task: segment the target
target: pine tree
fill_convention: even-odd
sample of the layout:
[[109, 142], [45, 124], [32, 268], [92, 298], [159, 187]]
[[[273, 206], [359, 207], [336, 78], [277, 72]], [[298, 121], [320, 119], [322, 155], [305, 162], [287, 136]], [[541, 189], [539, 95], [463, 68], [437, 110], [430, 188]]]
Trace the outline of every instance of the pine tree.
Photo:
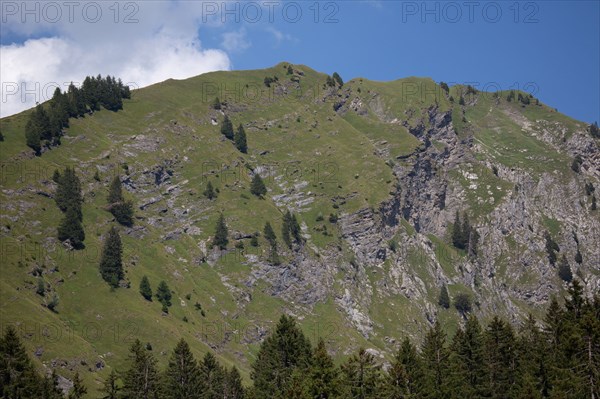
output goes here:
[[267, 192], [267, 191], [266, 187], [262, 179], [258, 173], [255, 173], [252, 179], [251, 183], [250, 192], [254, 195], [262, 199]]
[[217, 221], [215, 228], [215, 232], [214, 237], [212, 243], [213, 246], [217, 246], [221, 250], [226, 249], [228, 242], [228, 231], [223, 214], [221, 213]]
[[311, 398], [329, 399], [334, 398], [339, 394], [340, 388], [339, 373], [332, 359], [328, 353], [323, 340], [321, 338], [312, 356], [312, 360], [310, 369], [308, 373], [308, 392]]
[[148, 280], [147, 276], [143, 276], [140, 283], [139, 290], [140, 294], [148, 301], [152, 301], [152, 291], [149, 280]]
[[446, 346], [446, 334], [442, 331], [440, 323], [436, 321], [433, 327], [430, 328], [425, 337], [421, 350], [421, 354], [424, 373], [424, 385], [423, 390], [426, 397], [444, 398], [448, 391], [449, 357], [449, 352]]
[[163, 309], [171, 306], [172, 293], [166, 282], [163, 279], [159, 284], [155, 295], [158, 301], [162, 304], [163, 304]]
[[441, 286], [439, 298], [438, 300], [438, 304], [447, 310], [450, 306], [450, 300], [447, 288], [445, 284]]
[[65, 241], [69, 240], [73, 248], [78, 249], [84, 248], [85, 233], [78, 214], [75, 208], [69, 207], [59, 225], [57, 231], [57, 236], [60, 241]]
[[150, 352], [145, 349], [139, 339], [136, 340], [130, 349], [129, 361], [131, 367], [125, 372], [123, 391], [125, 397], [129, 399], [157, 399], [159, 391], [158, 377], [158, 373], [156, 365], [157, 361]]
[[200, 370], [197, 363], [192, 354], [188, 344], [185, 340], [181, 339], [177, 344], [169, 360], [164, 377], [164, 393], [163, 397], [169, 399], [194, 399], [201, 396], [201, 379]]
[[559, 263], [558, 268], [558, 274], [561, 279], [568, 283], [572, 281], [573, 277], [570, 265], [564, 254], [563, 255]]
[[381, 369], [377, 364], [373, 355], [367, 352], [364, 348], [360, 348], [357, 354], [350, 357], [347, 362], [343, 364], [341, 368], [342, 372], [342, 380], [345, 390], [344, 397], [358, 398], [363, 399], [377, 399], [381, 398], [382, 378]]
[[206, 188], [203, 193], [203, 194], [207, 199], [211, 200], [217, 197], [213, 187], [212, 183], [209, 180], [206, 187]]
[[214, 356], [211, 352], [207, 352], [200, 365], [200, 389], [203, 399], [219, 399], [223, 397], [225, 378], [225, 371], [219, 364]]
[[82, 399], [85, 395], [87, 392], [87, 390], [83, 384], [83, 383], [79, 376], [79, 373], [76, 373], [73, 380], [73, 386], [70, 391], [68, 395], [68, 399]]
[[244, 129], [242, 125], [240, 124], [235, 134], [234, 138], [234, 142], [236, 147], [239, 151], [243, 153], [247, 153], [247, 143], [246, 134]]
[[102, 277], [111, 287], [116, 288], [119, 286], [119, 281], [123, 279], [124, 276], [122, 264], [122, 245], [120, 236], [118, 230], [113, 226], [109, 231], [105, 240], [100, 260], [99, 269]]
[[117, 383], [117, 375], [113, 369], [105, 381], [102, 388], [98, 390], [104, 394], [100, 399], [118, 399], [122, 396], [120, 395], [121, 387]]
[[305, 372], [310, 364], [311, 354], [311, 348], [308, 340], [297, 326], [293, 318], [283, 315], [280, 319], [273, 334], [263, 341], [260, 348], [255, 362], [252, 366], [251, 377], [254, 382], [254, 390], [259, 398], [275, 398], [283, 395], [289, 387], [292, 374], [295, 369]]
[[422, 366], [415, 347], [408, 338], [405, 338], [395, 357], [393, 362], [385, 378], [384, 391], [384, 397], [391, 399], [400, 399], [421, 397], [422, 393], [423, 375]]
[[231, 121], [227, 115], [225, 115], [223, 122], [221, 126], [221, 134], [223, 134], [227, 139], [232, 140], [234, 139], [234, 133], [233, 126]]

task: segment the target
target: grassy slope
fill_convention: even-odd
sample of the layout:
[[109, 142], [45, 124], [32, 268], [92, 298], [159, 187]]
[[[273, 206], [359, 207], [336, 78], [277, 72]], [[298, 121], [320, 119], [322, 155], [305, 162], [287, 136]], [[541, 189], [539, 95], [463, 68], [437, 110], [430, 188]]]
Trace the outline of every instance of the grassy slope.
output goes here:
[[[36, 331], [26, 342], [29, 349], [44, 347], [40, 361], [47, 363], [54, 359], [84, 359], [91, 366], [101, 357], [112, 367], [123, 370], [127, 348], [134, 337], [150, 344], [162, 364], [180, 336], [192, 343], [198, 357], [212, 346], [226, 364], [238, 364], [246, 377], [257, 346], [246, 342], [245, 337], [254, 337], [260, 328], [267, 328], [290, 305], [269, 295], [263, 282], [254, 289], [251, 301], [241, 310], [224, 283], [241, 287], [250, 272], [242, 256], [228, 255], [215, 266], [193, 263], [200, 254], [199, 244], [210, 239], [218, 211], [225, 213], [230, 230], [248, 233], [262, 230], [265, 221], [271, 221], [279, 235], [282, 209], [271, 199], [293, 185], [306, 182], [299, 190], [314, 201], [299, 217], [307, 225], [312, 244], [319, 249], [340, 243], [336, 227], [326, 222], [329, 212], [352, 212], [368, 206], [375, 207], [388, 197], [394, 181], [386, 162], [412, 152], [420, 143], [399, 123], [389, 123], [394, 116], [406, 119], [411, 127], [426, 119], [426, 109], [437, 102], [441, 110], [456, 109], [429, 79], [410, 78], [386, 83], [355, 79], [344, 85], [370, 107], [366, 118], [349, 112], [342, 118], [333, 111], [332, 104], [321, 102], [325, 76], [301, 65], [300, 90], [277, 95], [262, 84], [265, 76], [278, 76], [281, 82], [289, 80], [283, 63], [268, 70], [212, 73], [181, 81], [170, 80], [135, 92], [119, 113], [104, 111], [72, 122], [62, 145], [35, 159], [19, 159], [25, 150], [23, 132], [28, 112], [0, 120], [0, 126], [6, 141], [0, 144], [2, 167], [2, 225], [8, 226], [2, 236], [2, 276], [0, 294], [2, 324], [19, 322]], [[182, 193], [175, 198], [163, 192], [163, 202], [136, 213], [145, 235], [142, 240], [123, 234], [127, 275], [133, 287], [112, 292], [100, 279], [97, 269], [102, 236], [112, 223], [110, 214], [104, 210], [107, 184], [115, 173], [123, 175], [125, 163], [134, 180], [146, 169], [166, 159], [176, 159], [175, 176], [166, 186], [181, 184]], [[560, 165], [568, 165], [564, 157], [521, 131], [500, 108], [491, 106], [491, 95], [465, 111], [477, 139], [490, 150], [489, 156], [508, 166], [516, 162], [540, 173], [541, 159]], [[74, 164], [83, 182], [86, 250], [70, 253], [52, 239], [61, 216], [52, 199], [34, 193], [38, 190], [49, 192], [52, 170]], [[311, 314], [302, 314], [302, 326], [312, 339], [326, 337], [341, 356], [348, 343], [367, 344], [348, 324], [332, 300], [317, 305]], [[385, 335], [399, 339], [404, 333], [420, 331], [411, 314], [414, 309], [405, 297], [383, 299], [384, 306], [374, 306], [371, 313], [379, 337], [372, 343], [383, 348]], [[222, 118], [210, 105], [215, 95], [236, 108], [229, 113], [235, 125], [244, 124], [248, 135], [249, 154], [240, 154], [231, 143], [223, 139], [210, 117]], [[175, 228], [169, 210], [155, 228], [146, 220], [171, 199], [170, 208], [189, 208], [189, 222], [201, 231], [197, 236], [183, 234], [178, 240], [163, 241], [163, 223]], [[169, 316], [161, 315], [159, 303], [144, 301], [136, 290], [142, 276], [147, 274], [154, 288], [164, 278], [175, 293]], [[36, 278], [26, 274], [35, 265], [59, 270], [44, 277], [61, 298], [58, 315], [39, 305], [44, 300], [35, 294]], [[265, 179], [270, 192], [264, 201], [249, 195], [249, 169], [261, 166], [274, 173]], [[481, 180], [491, 188], [495, 202], [481, 207], [476, 198], [487, 193], [473, 193], [467, 199], [485, 215], [502, 197], [503, 183], [489, 172], [480, 170]], [[452, 253], [440, 262], [450, 274], [460, 256], [440, 238], [432, 237], [437, 253]], [[528, 119], [555, 118], [561, 123], [576, 124], [543, 107], [521, 111]], [[145, 152], [131, 148], [142, 136], [161, 141], [154, 152]], [[417, 258], [412, 266], [436, 299], [437, 289]], [[216, 202], [207, 202], [201, 194], [209, 178], [221, 192]], [[457, 319], [451, 310], [441, 315], [450, 332], [456, 328]], [[109, 368], [85, 375], [89, 382], [102, 380]], [[346, 203], [336, 210], [332, 206], [334, 197], [348, 197]], [[44, 326], [61, 332], [59, 337], [44, 336]], [[385, 140], [390, 157], [375, 155]], [[194, 302], [200, 302], [207, 315], [203, 317], [194, 308]], [[325, 225], [332, 234], [325, 236], [316, 230]], [[92, 179], [96, 170], [101, 170], [101, 183]], [[135, 196], [136, 203], [156, 193]], [[317, 213], [325, 214], [325, 222], [316, 222]], [[54, 252], [48, 253], [41, 246], [45, 241]], [[467, 288], [450, 286], [451, 293]], [[379, 276], [369, 276], [374, 286]]]

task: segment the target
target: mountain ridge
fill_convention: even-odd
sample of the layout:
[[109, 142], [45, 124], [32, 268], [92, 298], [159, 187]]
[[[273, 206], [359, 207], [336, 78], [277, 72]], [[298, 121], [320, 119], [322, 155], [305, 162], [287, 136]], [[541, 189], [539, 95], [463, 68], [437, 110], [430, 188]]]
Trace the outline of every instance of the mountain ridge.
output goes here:
[[[260, 341], [281, 312], [294, 315], [311, 338], [323, 337], [332, 342], [337, 359], [363, 344], [387, 360], [394, 345], [406, 334], [417, 338], [422, 328], [439, 319], [448, 331], [454, 331], [462, 319], [459, 312], [438, 306], [439, 289], [447, 285], [452, 300], [460, 293], [472, 296], [474, 312], [482, 318], [497, 312], [516, 324], [529, 312], [541, 314], [552, 292], [566, 289], [545, 253], [544, 232], [549, 232], [589, 293], [600, 290], [600, 220], [597, 211], [590, 210], [593, 194], [586, 194], [587, 184], [600, 185], [598, 140], [590, 136], [587, 126], [534, 101], [526, 92], [487, 94], [460, 85], [444, 89], [429, 78], [406, 78], [385, 83], [356, 78], [341, 85], [327, 86], [326, 75], [300, 65], [281, 63], [269, 69], [211, 73], [184, 80], [171, 80], [137, 90], [118, 113], [103, 110], [72, 120], [60, 145], [34, 158], [24, 145], [24, 126], [29, 111], [2, 119], [2, 231], [4, 271], [1, 286], [3, 324], [58, 326], [67, 337], [48, 343], [41, 330], [25, 343], [30, 350], [42, 349], [38, 362], [63, 364], [67, 375], [80, 368], [81, 358], [94, 370], [86, 378], [97, 381], [110, 369], [122, 366], [129, 338], [134, 336], [151, 343], [158, 353], [172, 347], [177, 337], [186, 337], [197, 354], [212, 348], [226, 364], [239, 364], [245, 378]], [[136, 207], [133, 228], [120, 227], [124, 248], [124, 265], [131, 288], [111, 289], [99, 278], [98, 263], [103, 240], [114, 220], [105, 209], [108, 184], [117, 175]], [[52, 170], [74, 165], [82, 181], [86, 250], [70, 251], [55, 238], [60, 213], [55, 204]], [[476, 257], [452, 245], [451, 230], [456, 212], [466, 212], [480, 237]], [[165, 279], [174, 292], [170, 314], [161, 316], [160, 305], [143, 300], [136, 288], [145, 274], [154, 288]], [[299, 218], [304, 244], [287, 248], [281, 241], [282, 214], [289, 208]], [[249, 240], [268, 220], [278, 236], [281, 264], [271, 264], [265, 255], [268, 243], [260, 236], [258, 250]], [[248, 154], [241, 154], [219, 131], [225, 113], [248, 134]], [[231, 244], [225, 253], [209, 248], [217, 213], [223, 213], [229, 227]], [[57, 314], [40, 305], [46, 300], [35, 293], [36, 269], [60, 299]], [[263, 200], [247, 191], [253, 174], [260, 173], [269, 191]], [[220, 190], [216, 200], [208, 200], [201, 194], [209, 180]], [[100, 328], [101, 337], [90, 336], [81, 326]], [[576, 155], [582, 157], [579, 173], [571, 169]], [[261, 88], [260, 98], [249, 96], [250, 88]], [[194, 310], [194, 302], [200, 303], [205, 316]], [[275, 76], [279, 79], [268, 86], [264, 78]], [[214, 97], [220, 97], [220, 109], [213, 109]], [[583, 254], [581, 264], [574, 260], [576, 252]]]

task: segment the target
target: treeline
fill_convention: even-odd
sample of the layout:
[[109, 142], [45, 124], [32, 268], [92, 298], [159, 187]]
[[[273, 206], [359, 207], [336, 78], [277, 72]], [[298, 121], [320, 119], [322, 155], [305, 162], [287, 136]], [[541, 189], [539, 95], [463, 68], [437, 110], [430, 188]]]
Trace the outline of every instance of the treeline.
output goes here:
[[45, 106], [38, 104], [30, 116], [26, 126], [26, 144], [35, 151], [38, 156], [41, 152], [42, 148], [59, 145], [64, 128], [69, 127], [69, 119], [83, 116], [87, 113], [99, 110], [101, 106], [115, 112], [123, 108], [122, 98], [129, 99], [131, 95], [129, 87], [123, 84], [121, 80], [108, 76], [103, 79], [100, 74], [96, 77], [86, 76], [81, 88], [77, 88], [72, 82], [65, 93], [57, 87], [52, 98]]
[[[159, 372], [151, 344], [143, 345], [138, 339], [131, 347], [127, 369], [120, 373], [111, 373], [102, 390], [102, 398], [136, 399], [141, 398], [259, 399], [272, 398], [290, 399], [347, 398], [375, 399], [386, 398], [502, 398], [597, 398], [600, 393], [600, 296], [586, 297], [579, 282], [574, 280], [562, 305], [553, 298], [541, 324], [531, 316], [516, 330], [507, 322], [496, 316], [484, 327], [474, 315], [469, 316], [450, 340], [437, 322], [425, 332], [422, 343], [418, 346], [407, 337], [403, 340], [388, 367], [383, 367], [380, 360], [369, 351], [361, 348], [337, 367], [322, 340], [314, 348], [291, 316], [282, 316], [272, 334], [262, 342], [251, 369], [252, 385], [244, 388], [237, 368], [225, 369], [209, 351], [199, 362], [195, 359], [187, 343], [181, 339], [171, 354], [166, 369]], [[38, 378], [14, 329], [9, 328], [0, 342], [0, 373], [2, 398], [33, 398], [58, 396], [41, 396], [42, 389], [56, 390], [56, 376]], [[79, 392], [86, 389], [77, 383]]]

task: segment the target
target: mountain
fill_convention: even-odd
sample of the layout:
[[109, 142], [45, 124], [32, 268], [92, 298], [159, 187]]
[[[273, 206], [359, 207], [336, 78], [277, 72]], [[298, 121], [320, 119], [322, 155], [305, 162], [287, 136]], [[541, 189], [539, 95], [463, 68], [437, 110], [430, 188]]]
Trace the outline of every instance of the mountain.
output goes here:
[[[16, 325], [39, 366], [55, 367], [68, 379], [78, 370], [90, 386], [103, 381], [112, 369], [123, 370], [130, 344], [137, 338], [149, 344], [161, 364], [181, 337], [187, 339], [198, 358], [210, 348], [224, 365], [237, 365], [246, 379], [260, 343], [283, 313], [294, 316], [313, 343], [323, 337], [338, 360], [364, 346], [385, 362], [405, 335], [421, 341], [424, 329], [438, 320], [450, 334], [457, 329], [468, 309], [455, 309], [456, 299], [485, 321], [496, 313], [518, 326], [530, 312], [541, 317], [552, 295], [562, 295], [568, 286], [558, 271], [568, 265], [588, 293], [600, 291], [600, 215], [593, 205], [600, 182], [600, 143], [590, 132], [590, 125], [567, 117], [524, 92], [481, 92], [467, 86], [448, 87], [426, 78], [413, 77], [385, 83], [356, 78], [344, 83], [302, 65], [283, 63], [264, 70], [209, 73], [182, 81], [170, 80], [132, 92], [118, 112], [103, 109], [71, 120], [59, 145], [44, 149], [39, 157], [25, 145], [25, 128], [32, 110], [0, 120], [2, 262], [0, 318], [3, 326]], [[62, 173], [72, 166], [81, 182], [84, 248], [77, 250], [56, 238], [63, 214], [56, 204], [55, 169]], [[103, 246], [111, 227], [117, 226], [122, 241], [124, 278], [115, 289], [103, 280], [99, 270]], [[125, 199], [134, 203], [133, 225], [120, 226], [109, 211], [107, 195], [115, 175], [122, 183]], [[137, 289], [146, 275], [154, 294], [164, 280], [173, 294], [166, 314], [157, 297], [148, 302]], [[247, 139], [246, 154], [220, 132], [226, 114], [236, 132], [241, 123]], [[286, 245], [282, 231], [287, 210], [296, 218], [301, 238]], [[228, 231], [228, 243], [224, 251], [211, 246], [217, 221], [222, 214]], [[262, 198], [249, 192], [254, 173], [260, 175], [268, 191]], [[264, 232], [267, 221], [276, 233], [277, 260]], [[448, 288], [450, 308], [438, 305], [443, 286]], [[210, 181], [217, 198], [210, 199], [204, 194]], [[59, 301], [52, 312], [48, 306], [56, 296]], [[45, 293], [38, 294], [41, 279]]]

